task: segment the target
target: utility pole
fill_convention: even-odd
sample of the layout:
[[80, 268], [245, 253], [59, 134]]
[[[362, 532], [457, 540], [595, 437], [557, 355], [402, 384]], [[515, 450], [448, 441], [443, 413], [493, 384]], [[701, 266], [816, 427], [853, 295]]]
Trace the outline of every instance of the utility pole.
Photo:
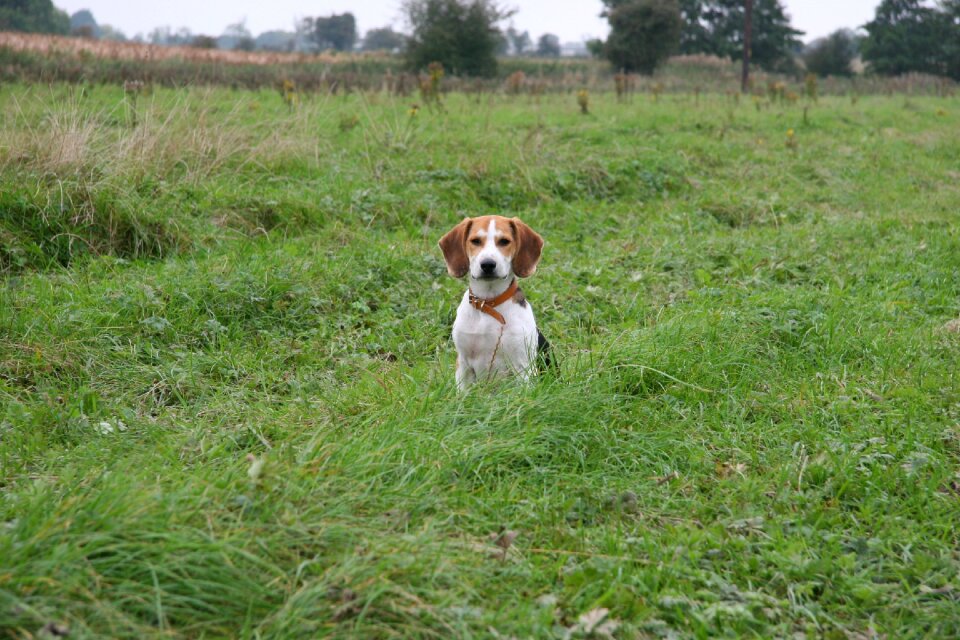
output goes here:
[[752, 18], [753, 0], [745, 0], [744, 28], [743, 41], [743, 53], [742, 84], [741, 89], [743, 93], [747, 93], [749, 86], [749, 69], [751, 46]]

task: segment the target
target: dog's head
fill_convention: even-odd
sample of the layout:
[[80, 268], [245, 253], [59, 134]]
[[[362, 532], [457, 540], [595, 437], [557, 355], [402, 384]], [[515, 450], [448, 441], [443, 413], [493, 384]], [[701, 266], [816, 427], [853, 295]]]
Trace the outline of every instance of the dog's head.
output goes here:
[[530, 276], [534, 273], [541, 254], [543, 239], [518, 218], [508, 218], [501, 216], [484, 216], [475, 218], [466, 218], [439, 240], [450, 275], [459, 278], [469, 273], [472, 278], [482, 280], [506, 279], [514, 275], [521, 278]]

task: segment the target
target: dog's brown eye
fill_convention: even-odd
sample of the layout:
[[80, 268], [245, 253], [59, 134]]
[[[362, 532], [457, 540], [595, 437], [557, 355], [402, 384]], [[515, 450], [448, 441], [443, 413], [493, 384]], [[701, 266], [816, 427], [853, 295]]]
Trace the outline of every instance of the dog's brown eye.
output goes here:
[[474, 238], [470, 240], [471, 244], [478, 246], [481, 244], [481, 240], [478, 238]]
[[506, 238], [501, 238], [503, 239], [498, 240], [497, 244], [500, 246], [506, 246], [510, 244], [510, 240]]

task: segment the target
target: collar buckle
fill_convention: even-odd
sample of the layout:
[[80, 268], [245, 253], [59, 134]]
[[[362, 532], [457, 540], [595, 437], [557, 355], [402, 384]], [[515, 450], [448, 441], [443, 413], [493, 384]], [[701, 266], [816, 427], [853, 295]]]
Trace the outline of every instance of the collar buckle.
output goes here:
[[469, 301], [472, 306], [478, 310], [496, 319], [501, 325], [505, 325], [506, 321], [502, 314], [494, 308], [505, 302], [515, 294], [519, 288], [515, 278], [504, 292], [492, 299], [485, 299], [477, 297], [470, 289], [469, 294]]

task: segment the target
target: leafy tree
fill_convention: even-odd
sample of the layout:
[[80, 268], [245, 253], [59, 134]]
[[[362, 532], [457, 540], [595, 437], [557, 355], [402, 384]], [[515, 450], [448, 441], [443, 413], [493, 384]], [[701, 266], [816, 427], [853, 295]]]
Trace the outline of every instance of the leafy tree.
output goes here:
[[238, 38], [251, 37], [253, 33], [247, 28], [245, 18], [236, 23], [228, 25], [224, 30], [223, 36], [235, 38], [240, 39]]
[[495, 36], [496, 40], [495, 52], [496, 56], [507, 56], [510, 52], [510, 43], [508, 38], [503, 31], [498, 31]]
[[152, 44], [159, 45], [167, 45], [172, 34], [170, 26], [161, 26], [153, 28], [147, 35], [147, 41]]
[[97, 31], [91, 26], [87, 25], [83, 25], [78, 27], [71, 27], [70, 35], [74, 37], [90, 39], [97, 39]]
[[[245, 18], [236, 23], [231, 24], [226, 27], [222, 35], [217, 38], [217, 44], [220, 49], [251, 51], [255, 49], [256, 43], [252, 36], [252, 32], [247, 28]], [[192, 35], [187, 32], [185, 33], [176, 35], [170, 43], [173, 44], [190, 44], [193, 39]]]
[[849, 76], [853, 74], [851, 64], [857, 52], [857, 40], [854, 34], [849, 30], [842, 29], [836, 31], [827, 37], [810, 44], [805, 51], [803, 57], [807, 70], [820, 76]]
[[199, 34], [193, 37], [189, 45], [194, 48], [205, 49], [217, 49], [217, 38], [211, 36]]
[[606, 57], [619, 69], [649, 74], [677, 48], [682, 25], [678, 0], [605, 0], [609, 10], [605, 12], [612, 29], [604, 47]]
[[[193, 43], [194, 37], [188, 27], [181, 27], [175, 32], [168, 26], [163, 26], [153, 29], [148, 35], [148, 39], [151, 44], [170, 46], [189, 46]], [[228, 36], [221, 36], [220, 40], [227, 37]], [[219, 46], [223, 46], [222, 41]]]
[[547, 33], [541, 36], [538, 40], [537, 49], [537, 55], [545, 57], [559, 57], [561, 54], [561, 47], [559, 37], [553, 34]]
[[127, 41], [127, 36], [120, 30], [108, 24], [99, 25], [100, 33], [100, 37], [102, 40], [106, 40], [122, 42]]
[[44, 33], [66, 35], [70, 30], [70, 18], [66, 13], [54, 7], [52, 0], [0, 0], [0, 31], [16, 31], [32, 33]]
[[[754, 4], [750, 59], [751, 63], [768, 70], [790, 70], [794, 67], [793, 56], [801, 50], [802, 45], [799, 39], [803, 32], [790, 27], [790, 21], [780, 0], [755, 0]], [[728, 19], [724, 24], [725, 29], [720, 33], [735, 44], [730, 56], [735, 60], [742, 60], [744, 10], [741, 2], [737, 0], [723, 0], [728, 8]]]
[[528, 31], [519, 32], [511, 25], [506, 31], [506, 36], [511, 46], [513, 55], [522, 55], [526, 50], [532, 46], [532, 40]]
[[[680, 40], [680, 52], [686, 54], [707, 54], [741, 60], [743, 51], [744, 4], [742, 0], [680, 0], [683, 25]], [[769, 70], [782, 70], [792, 67], [793, 54], [802, 47], [798, 37], [804, 33], [793, 28], [780, 0], [754, 0], [752, 21], [751, 62]]]
[[391, 51], [402, 48], [406, 42], [406, 38], [403, 34], [396, 32], [390, 27], [368, 30], [363, 40], [362, 48], [366, 51], [371, 51], [382, 50]]
[[259, 34], [256, 38], [255, 43], [257, 49], [269, 51], [286, 52], [292, 51], [295, 46], [296, 34], [292, 32], [281, 30], [270, 30]]
[[960, 31], [951, 15], [955, 5], [949, 3], [944, 11], [927, 6], [920, 0], [884, 0], [878, 7], [873, 20], [864, 26], [867, 35], [862, 44], [862, 55], [872, 71], [883, 74], [900, 74], [908, 72], [921, 72], [935, 74], [945, 74], [951, 71], [951, 51], [960, 37]]
[[947, 75], [955, 80], [960, 80], [960, 0], [946, 0], [943, 6], [946, 16], [948, 22], [951, 27], [952, 35], [944, 44], [944, 50], [946, 61], [946, 71]]
[[495, 54], [501, 34], [496, 24], [511, 15], [489, 0], [409, 0], [403, 7], [413, 33], [407, 43], [406, 56], [408, 65], [415, 70], [425, 69], [432, 62], [440, 62], [446, 70], [456, 75], [475, 76], [490, 76], [495, 74], [497, 65]]
[[722, 56], [729, 55], [729, 47], [719, 40], [716, 34], [716, 26], [724, 18], [724, 14], [716, 2], [708, 0], [680, 0], [680, 7], [683, 23], [678, 50], [680, 54], [702, 54]]
[[100, 38], [100, 29], [92, 13], [87, 8], [74, 13], [70, 17], [70, 34], [82, 37], [95, 38]]
[[172, 34], [168, 44], [180, 46], [189, 46], [195, 38], [194, 34], [186, 27], [182, 27]]
[[320, 49], [333, 49], [339, 51], [348, 51], [352, 50], [357, 40], [356, 20], [352, 13], [347, 12], [342, 14], [334, 14], [328, 17], [317, 17], [312, 20], [311, 38], [316, 42]]
[[605, 44], [602, 39], [595, 38], [588, 40], [584, 43], [588, 53], [595, 58], [600, 58], [604, 57], [604, 50]]

